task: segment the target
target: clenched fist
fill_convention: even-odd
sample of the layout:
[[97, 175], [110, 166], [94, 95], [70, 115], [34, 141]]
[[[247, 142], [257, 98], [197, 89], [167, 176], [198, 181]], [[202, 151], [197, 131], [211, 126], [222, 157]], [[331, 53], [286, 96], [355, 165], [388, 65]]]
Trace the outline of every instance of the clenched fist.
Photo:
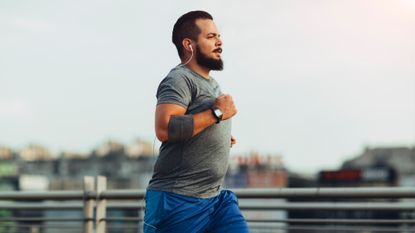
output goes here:
[[237, 114], [237, 110], [233, 100], [232, 96], [228, 95], [227, 93], [216, 98], [214, 105], [214, 106], [219, 108], [222, 111], [223, 115], [222, 120], [225, 120], [230, 118]]

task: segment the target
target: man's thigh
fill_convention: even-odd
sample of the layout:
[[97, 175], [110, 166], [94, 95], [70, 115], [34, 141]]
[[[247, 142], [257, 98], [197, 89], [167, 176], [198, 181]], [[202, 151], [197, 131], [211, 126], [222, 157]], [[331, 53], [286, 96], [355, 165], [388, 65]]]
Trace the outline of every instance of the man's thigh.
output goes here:
[[219, 198], [219, 202], [215, 209], [214, 215], [210, 224], [208, 233], [248, 233], [249, 231], [247, 223], [240, 210], [238, 205], [238, 201], [236, 195], [232, 192], [228, 190], [221, 191]]
[[186, 197], [176, 194], [164, 192], [152, 191], [148, 191], [146, 195], [146, 209], [144, 219], [144, 233], [203, 233], [206, 231], [209, 219], [208, 214], [209, 205], [199, 199]]

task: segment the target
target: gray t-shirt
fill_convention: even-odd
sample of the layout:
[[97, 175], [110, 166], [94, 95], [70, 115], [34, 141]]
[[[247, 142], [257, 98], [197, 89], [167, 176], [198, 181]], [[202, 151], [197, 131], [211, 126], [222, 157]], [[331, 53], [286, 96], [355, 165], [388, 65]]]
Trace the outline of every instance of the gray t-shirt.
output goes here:
[[[207, 198], [217, 195], [227, 170], [230, 149], [231, 133], [231, 119], [210, 126], [188, 140], [174, 143], [170, 142], [165, 142], [161, 144], [159, 156], [155, 165], [153, 176], [149, 184], [148, 189], [161, 191], [172, 192], [183, 195], [201, 198]], [[165, 79], [161, 82], [157, 91], [157, 104], [176, 104], [187, 108], [186, 114], [193, 114], [202, 112], [212, 107], [216, 98], [222, 94], [218, 84], [212, 77], [206, 79], [181, 64], [172, 69]]]

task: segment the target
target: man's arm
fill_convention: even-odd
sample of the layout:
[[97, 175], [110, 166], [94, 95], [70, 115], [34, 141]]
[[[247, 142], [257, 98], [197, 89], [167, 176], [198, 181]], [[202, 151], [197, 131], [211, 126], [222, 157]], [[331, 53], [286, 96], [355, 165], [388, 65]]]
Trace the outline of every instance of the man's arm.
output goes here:
[[[179, 105], [173, 104], [160, 104], [156, 106], [155, 119], [155, 129], [157, 138], [161, 141], [164, 142], [169, 140], [169, 124], [172, 116], [184, 116], [186, 112], [186, 108]], [[206, 128], [216, 123], [216, 119], [212, 113], [212, 112], [209, 108], [208, 110], [198, 113], [192, 115], [193, 119], [193, 131], [192, 136], [194, 136], [201, 132]], [[223, 95], [216, 98], [214, 106], [218, 107], [223, 113], [223, 120], [229, 119], [234, 116], [237, 112], [236, 108], [230, 95]]]

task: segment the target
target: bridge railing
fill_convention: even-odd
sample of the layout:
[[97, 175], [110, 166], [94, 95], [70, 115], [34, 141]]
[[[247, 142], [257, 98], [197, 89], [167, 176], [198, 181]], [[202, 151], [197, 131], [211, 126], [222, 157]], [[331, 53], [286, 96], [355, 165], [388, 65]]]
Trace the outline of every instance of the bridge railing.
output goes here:
[[[373, 187], [369, 188], [277, 188], [255, 189], [232, 189], [238, 197], [240, 208], [247, 217], [248, 224], [253, 232], [403, 232], [415, 232], [415, 187]], [[106, 177], [84, 177], [84, 190], [74, 191], [52, 191], [30, 192], [26, 191], [6, 192], [0, 192], [0, 212], [6, 210], [18, 212], [49, 211], [53, 216], [23, 216], [14, 214], [6, 217], [0, 217], [0, 232], [57, 232], [61, 233], [72, 232], [96, 233], [113, 232], [139, 232], [143, 218], [143, 214], [145, 190], [106, 190]], [[339, 216], [332, 217], [296, 218], [287, 215], [293, 211], [304, 211], [309, 213], [315, 211], [333, 211], [337, 213], [341, 211], [355, 211], [390, 212], [399, 213], [399, 217], [387, 219], [365, 218], [358, 219]], [[114, 216], [107, 213], [115, 210], [135, 212], [135, 216]], [[265, 215], [261, 213], [280, 213]], [[54, 217], [52, 213], [59, 213]], [[261, 214], [250, 214], [255, 212]]]

